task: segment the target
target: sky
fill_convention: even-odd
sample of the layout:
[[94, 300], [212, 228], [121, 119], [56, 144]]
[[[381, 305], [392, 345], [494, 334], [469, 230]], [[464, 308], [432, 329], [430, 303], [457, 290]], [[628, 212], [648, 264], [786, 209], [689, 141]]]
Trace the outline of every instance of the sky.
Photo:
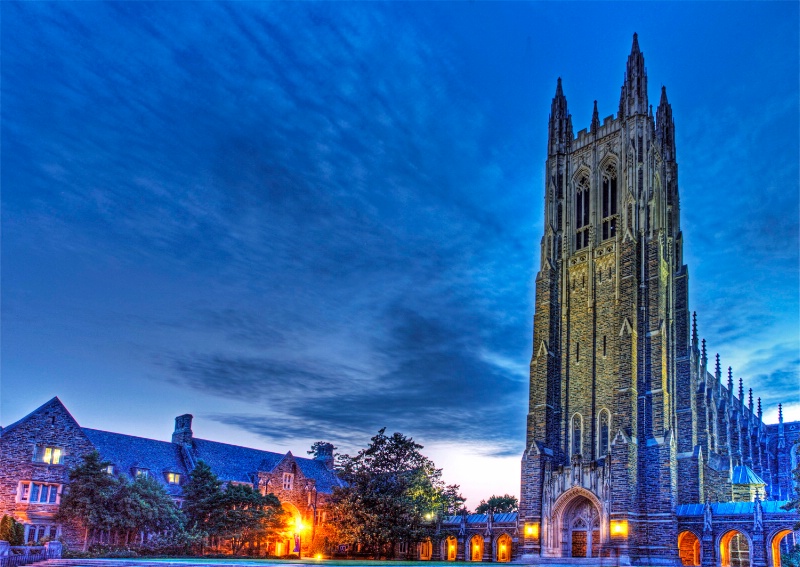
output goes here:
[[765, 421], [774, 422], [781, 402], [786, 420], [800, 419], [799, 188], [800, 77], [797, 2], [497, 3], [465, 2], [416, 3], [2, 2], [0, 132], [2, 222], [0, 424], [9, 425], [57, 394], [82, 426], [168, 440], [177, 414], [193, 413], [195, 436], [303, 456], [313, 441], [326, 440], [352, 455], [383, 427], [413, 437], [442, 470], [446, 482], [460, 484], [471, 508], [492, 494], [519, 493], [519, 461], [523, 450], [536, 270], [541, 233], [548, 116], [557, 78], [561, 77], [576, 131], [589, 126], [594, 99], [602, 118], [616, 113], [631, 36], [637, 31], [648, 72], [650, 101], [655, 105], [664, 84], [674, 111], [685, 258], [690, 272], [690, 309], [697, 311], [699, 334], [764, 405]]

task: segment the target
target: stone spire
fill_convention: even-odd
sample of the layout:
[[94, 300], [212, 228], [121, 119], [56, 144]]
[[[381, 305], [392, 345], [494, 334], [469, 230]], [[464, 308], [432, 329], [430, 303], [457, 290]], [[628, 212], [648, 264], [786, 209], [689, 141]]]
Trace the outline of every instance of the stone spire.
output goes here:
[[752, 388], [749, 388], [748, 404], [748, 408], [749, 408], [751, 415], [753, 412], [753, 392]]
[[728, 394], [730, 398], [733, 398], [734, 394], [733, 389], [733, 384], [732, 367], [728, 366], [728, 384], [727, 382], [728, 389]]
[[591, 123], [591, 134], [596, 135], [600, 125], [598, 111], [597, 106], [597, 102], [595, 99], [594, 104], [593, 113]]
[[662, 155], [667, 162], [675, 161], [676, 157], [675, 144], [675, 129], [671, 106], [667, 100], [666, 87], [662, 86], [660, 102], [656, 114], [656, 137], [660, 146]]
[[551, 110], [549, 122], [549, 134], [548, 151], [549, 155], [562, 154], [567, 152], [573, 138], [571, 117], [568, 111], [567, 102], [563, 92], [561, 78], [559, 76], [557, 83], [556, 92], [551, 104]]
[[638, 42], [638, 35], [634, 32], [632, 48], [627, 62], [625, 78], [622, 90], [620, 104], [621, 114], [626, 117], [630, 117], [638, 114], [647, 116], [648, 108], [647, 85], [647, 78], [643, 54], [640, 50]]
[[739, 381], [738, 397], [740, 402], [743, 406], [744, 402], [743, 380], [740, 376]]
[[721, 378], [721, 372], [720, 357], [719, 353], [717, 353], [715, 359], [716, 357], [715, 370], [715, 376], [718, 382]]
[[[701, 347], [701, 363], [704, 370], [707, 366], [707, 361], [706, 340], [702, 338]], [[703, 380], [705, 380], [705, 376], [702, 376]]]
[[761, 399], [762, 398], [758, 397], [757, 402], [757, 413], [759, 421], [762, 421], [762, 410]]
[[778, 445], [777, 443], [778, 448], [785, 448], [786, 444], [785, 439], [784, 424], [782, 410], [782, 404], [779, 403], [778, 408]]

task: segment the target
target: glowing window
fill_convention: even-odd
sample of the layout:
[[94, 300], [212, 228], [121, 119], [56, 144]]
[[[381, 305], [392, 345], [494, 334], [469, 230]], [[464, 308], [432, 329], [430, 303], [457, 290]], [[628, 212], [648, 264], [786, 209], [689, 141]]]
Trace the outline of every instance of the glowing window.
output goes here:
[[38, 462], [55, 465], [56, 464], [63, 464], [63, 449], [55, 447], [46, 446], [42, 447], [37, 447], [35, 454], [34, 460]]
[[294, 474], [290, 473], [283, 473], [283, 490], [293, 490]]
[[169, 484], [179, 484], [180, 482], [180, 475], [181, 474], [169, 472], [171, 473], [167, 473], [167, 480]]

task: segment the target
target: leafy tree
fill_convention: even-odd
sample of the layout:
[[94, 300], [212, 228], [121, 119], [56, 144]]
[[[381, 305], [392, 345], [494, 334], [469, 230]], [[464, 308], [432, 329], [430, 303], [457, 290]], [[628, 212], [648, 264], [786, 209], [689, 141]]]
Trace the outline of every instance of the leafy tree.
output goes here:
[[111, 463], [102, 460], [98, 452], [94, 451], [83, 457], [83, 461], [69, 471], [70, 482], [68, 491], [62, 497], [59, 509], [55, 516], [56, 521], [77, 523], [83, 527], [84, 531], [83, 551], [87, 551], [90, 529], [110, 529], [114, 526], [113, 498], [120, 482], [118, 478], [107, 473], [107, 468]]
[[18, 522], [11, 515], [3, 515], [2, 519], [0, 519], [0, 540], [8, 541], [10, 545], [15, 546], [24, 545], [24, 525]]
[[[384, 554], [393, 555], [395, 544], [399, 542], [417, 543], [433, 536], [436, 528], [433, 516], [448, 506], [445, 487], [441, 479], [441, 469], [437, 469], [432, 461], [420, 453], [422, 446], [400, 433], [387, 436], [383, 428], [373, 437], [369, 446], [354, 456], [344, 455], [340, 457], [339, 473], [346, 483], [345, 487], [335, 489], [332, 499], [332, 520], [342, 541], [360, 544], [379, 557]], [[458, 487], [451, 487], [453, 495], [457, 494]]]
[[313, 455], [315, 459], [320, 456], [320, 452], [326, 453], [334, 451], [338, 448], [327, 442], [323, 441], [318, 441], [313, 443], [310, 450], [306, 454]]
[[518, 501], [516, 497], [508, 494], [501, 496], [492, 495], [488, 500], [481, 500], [480, 504], [476, 507], [475, 512], [479, 514], [498, 513], [506, 513], [513, 512], [518, 510]]
[[284, 512], [277, 497], [272, 494], [262, 495], [250, 485], [231, 484], [227, 485], [220, 499], [219, 512], [215, 517], [212, 527], [213, 533], [219, 537], [230, 541], [232, 553], [237, 554], [241, 551], [246, 542], [252, 542], [272, 534], [284, 527]]
[[128, 487], [133, 505], [130, 510], [131, 516], [127, 518], [134, 527], [140, 532], [154, 533], [159, 532], [165, 532], [182, 529], [185, 523], [185, 518], [165, 489], [163, 485], [150, 476], [137, 476], [133, 483]]

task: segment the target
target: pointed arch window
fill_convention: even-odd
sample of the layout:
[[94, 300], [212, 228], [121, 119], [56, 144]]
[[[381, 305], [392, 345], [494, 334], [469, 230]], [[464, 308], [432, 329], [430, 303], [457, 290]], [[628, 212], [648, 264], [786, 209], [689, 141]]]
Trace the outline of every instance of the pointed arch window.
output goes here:
[[602, 240], [610, 239], [616, 236], [618, 212], [617, 209], [617, 176], [615, 164], [611, 163], [604, 171], [602, 177]]
[[582, 418], [580, 414], [575, 414], [572, 419], [571, 432], [571, 455], [581, 455], [582, 439]]
[[575, 238], [575, 249], [579, 250], [589, 245], [589, 206], [590, 190], [588, 177], [584, 174], [578, 182], [576, 187], [575, 202], [575, 225], [576, 229]]
[[598, 418], [598, 457], [602, 458], [608, 455], [610, 448], [610, 415], [608, 410], [604, 409], [600, 411]]

